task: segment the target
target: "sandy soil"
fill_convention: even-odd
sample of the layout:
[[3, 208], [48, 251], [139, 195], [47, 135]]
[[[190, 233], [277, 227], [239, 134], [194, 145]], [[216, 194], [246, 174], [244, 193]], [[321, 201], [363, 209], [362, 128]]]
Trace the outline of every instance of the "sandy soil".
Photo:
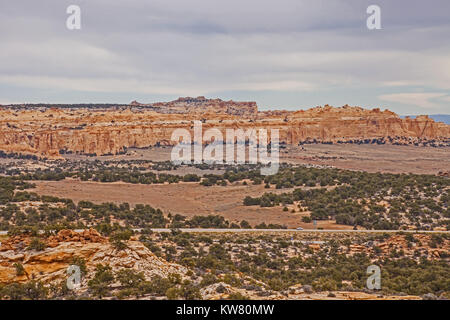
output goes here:
[[[354, 145], [350, 144], [340, 145], [333, 145], [317, 144], [315, 145], [309, 145], [289, 147], [280, 150], [280, 157], [282, 162], [286, 162], [300, 164], [312, 164], [333, 166], [344, 169], [357, 170], [372, 172], [401, 173], [432, 174], [436, 174], [440, 171], [444, 171], [450, 169], [450, 147], [442, 147], [438, 148], [428, 147], [403, 146], [389, 145]], [[106, 156], [96, 157], [89, 157], [75, 155], [64, 156], [73, 159], [127, 160], [138, 159], [144, 160], [163, 161], [170, 160], [171, 147], [153, 147], [145, 149], [129, 149], [129, 155]]]
[[[300, 226], [309, 229], [313, 228], [312, 223], [308, 224], [301, 222], [301, 217], [308, 212], [283, 212], [282, 207], [262, 208], [258, 206], [246, 206], [242, 204], [245, 196], [259, 196], [268, 191], [277, 193], [290, 191], [290, 189], [279, 190], [273, 189], [265, 189], [263, 185], [230, 185], [226, 187], [220, 186], [205, 187], [195, 183], [187, 183], [156, 185], [148, 185], [130, 184], [121, 182], [109, 183], [87, 182], [67, 179], [60, 181], [33, 181], [36, 185], [35, 190], [30, 190], [42, 195], [50, 195], [72, 199], [76, 202], [86, 200], [96, 203], [108, 202], [119, 203], [127, 202], [131, 205], [140, 204], [148, 204], [167, 213], [179, 213], [187, 216], [216, 214], [221, 215], [230, 221], [236, 221], [247, 220], [252, 226], [263, 222], [281, 224], [293, 228]], [[351, 227], [337, 225], [331, 221], [319, 221], [317, 226], [326, 229], [347, 229]]]
[[371, 172], [400, 173], [436, 174], [440, 171], [448, 170], [450, 167], [450, 147], [435, 148], [429, 147], [400, 146], [390, 145], [324, 145], [318, 144], [316, 145], [305, 145], [303, 150], [299, 147], [286, 149], [286, 153], [281, 154], [282, 161], [293, 163], [304, 163], [326, 165], [332, 166], [344, 169], [359, 170]]

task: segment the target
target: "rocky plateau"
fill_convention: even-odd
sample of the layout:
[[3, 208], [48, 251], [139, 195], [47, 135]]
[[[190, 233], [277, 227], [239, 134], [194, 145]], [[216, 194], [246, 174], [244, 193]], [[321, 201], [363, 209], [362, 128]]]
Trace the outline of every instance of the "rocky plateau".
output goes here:
[[219, 129], [225, 137], [226, 129], [275, 129], [279, 130], [280, 144], [297, 145], [307, 143], [365, 143], [446, 146], [450, 144], [450, 126], [433, 120], [427, 116], [419, 116], [414, 119], [407, 117], [403, 119], [389, 110], [374, 109], [370, 110], [357, 107], [344, 106], [337, 108], [326, 105], [305, 110], [293, 111], [259, 111], [255, 102], [238, 102], [198, 97], [196, 98], [183, 98], [165, 103], [144, 104], [134, 101], [125, 107], [95, 108], [80, 108], [16, 107], [8, 106], [0, 107], [0, 150], [7, 153], [16, 153], [29, 154], [51, 158], [59, 158], [64, 153], [71, 153], [95, 155], [107, 155], [123, 153], [127, 148], [143, 148], [162, 145], [173, 145], [177, 142], [171, 140], [174, 129], [183, 128], [192, 132], [194, 121], [202, 121], [203, 132], [210, 128]]

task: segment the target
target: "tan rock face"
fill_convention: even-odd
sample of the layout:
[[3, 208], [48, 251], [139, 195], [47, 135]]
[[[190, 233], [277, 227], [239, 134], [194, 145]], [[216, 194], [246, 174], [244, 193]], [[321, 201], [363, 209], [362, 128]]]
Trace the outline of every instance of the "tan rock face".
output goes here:
[[442, 257], [448, 256], [450, 251], [450, 241], [446, 239], [442, 240], [438, 247], [433, 248], [432, 243], [432, 237], [428, 234], [414, 234], [412, 238], [415, 240], [410, 243], [404, 235], [393, 235], [385, 240], [383, 241], [375, 241], [372, 246], [368, 247], [361, 245], [351, 244], [348, 251], [342, 247], [341, 254], [346, 252], [351, 255], [358, 253], [367, 253], [369, 254], [376, 253], [375, 246], [380, 251], [376, 254], [387, 257], [394, 252], [403, 251], [404, 254], [408, 256], [413, 256], [415, 251], [421, 252], [422, 256], [425, 256], [429, 259], [440, 259]]
[[448, 144], [450, 140], [450, 126], [442, 123], [437, 123], [426, 116], [402, 119], [391, 111], [370, 110], [346, 106], [339, 108], [327, 106], [293, 112], [283, 111], [258, 112], [255, 103], [239, 103], [231, 101], [211, 100], [200, 98], [181, 98], [172, 102], [124, 110], [114, 109], [103, 110], [85, 109], [66, 109], [26, 110], [0, 109], [0, 151], [40, 155], [48, 157], [59, 157], [61, 151], [99, 155], [119, 153], [130, 147], [147, 147], [157, 145], [173, 145], [171, 138], [173, 131], [179, 127], [193, 132], [193, 120], [203, 121], [203, 132], [210, 128], [218, 128], [225, 138], [226, 129], [279, 129], [281, 143], [294, 144], [309, 142], [350, 142], [362, 141], [368, 143], [374, 139], [387, 143], [409, 144], [434, 141]]
[[[56, 235], [51, 235], [46, 239], [41, 241], [48, 247], [56, 247], [62, 242], [70, 242], [93, 243], [104, 243], [108, 242], [108, 238], [102, 236], [94, 229], [85, 230], [81, 232], [77, 232], [68, 229], [64, 229], [59, 231]], [[0, 248], [0, 252], [4, 251], [15, 250], [20, 250], [26, 248], [30, 245], [31, 241], [30, 237], [26, 235], [21, 235], [19, 236], [13, 236], [9, 238], [5, 241], [1, 243]]]

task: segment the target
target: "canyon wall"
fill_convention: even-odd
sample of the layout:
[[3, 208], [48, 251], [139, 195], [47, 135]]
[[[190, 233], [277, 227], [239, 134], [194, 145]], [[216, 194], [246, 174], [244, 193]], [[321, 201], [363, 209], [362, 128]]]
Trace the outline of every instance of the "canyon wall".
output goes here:
[[338, 108], [327, 106], [292, 112], [288, 111], [273, 111], [257, 112], [256, 103], [247, 102], [243, 103], [225, 102], [219, 99], [211, 100], [200, 98], [182, 98], [166, 104], [160, 103], [149, 106], [134, 102], [127, 108], [94, 109], [82, 108], [0, 108], [0, 150], [9, 153], [19, 153], [50, 157], [59, 157], [62, 152], [67, 152], [102, 155], [119, 153], [130, 147], [142, 148], [157, 145], [172, 145], [176, 142], [171, 141], [172, 132], [178, 128], [184, 128], [192, 132], [194, 121], [201, 121], [204, 131], [210, 128], [218, 128], [225, 135], [226, 129], [278, 129], [280, 133], [280, 142], [288, 144], [319, 143], [385, 143], [427, 145], [450, 145], [450, 126], [434, 121], [426, 116], [403, 119], [391, 111], [369, 110], [358, 107], [345, 106]]

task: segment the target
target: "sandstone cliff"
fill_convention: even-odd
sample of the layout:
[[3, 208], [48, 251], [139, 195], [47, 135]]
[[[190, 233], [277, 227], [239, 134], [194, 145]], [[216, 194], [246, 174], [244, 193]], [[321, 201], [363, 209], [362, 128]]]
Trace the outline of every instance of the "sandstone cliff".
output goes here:
[[167, 103], [157, 103], [149, 106], [134, 102], [129, 108], [95, 109], [77, 108], [18, 109], [6, 108], [0, 109], [0, 150], [9, 153], [18, 153], [31, 154], [49, 157], [58, 157], [63, 152], [67, 152], [102, 155], [119, 153], [130, 147], [142, 148], [157, 145], [172, 145], [171, 137], [173, 130], [181, 127], [193, 131], [193, 121], [198, 120], [202, 122], [204, 131], [213, 127], [222, 131], [224, 136], [227, 128], [258, 129], [279, 129], [281, 143], [291, 144], [316, 143], [379, 143], [448, 145], [450, 141], [450, 125], [435, 122], [426, 116], [402, 119], [392, 111], [369, 110], [358, 107], [345, 106], [338, 108], [327, 106], [292, 112], [282, 111], [258, 112], [255, 103], [239, 103], [217, 99], [212, 100], [199, 97], [197, 98], [183, 98]]

